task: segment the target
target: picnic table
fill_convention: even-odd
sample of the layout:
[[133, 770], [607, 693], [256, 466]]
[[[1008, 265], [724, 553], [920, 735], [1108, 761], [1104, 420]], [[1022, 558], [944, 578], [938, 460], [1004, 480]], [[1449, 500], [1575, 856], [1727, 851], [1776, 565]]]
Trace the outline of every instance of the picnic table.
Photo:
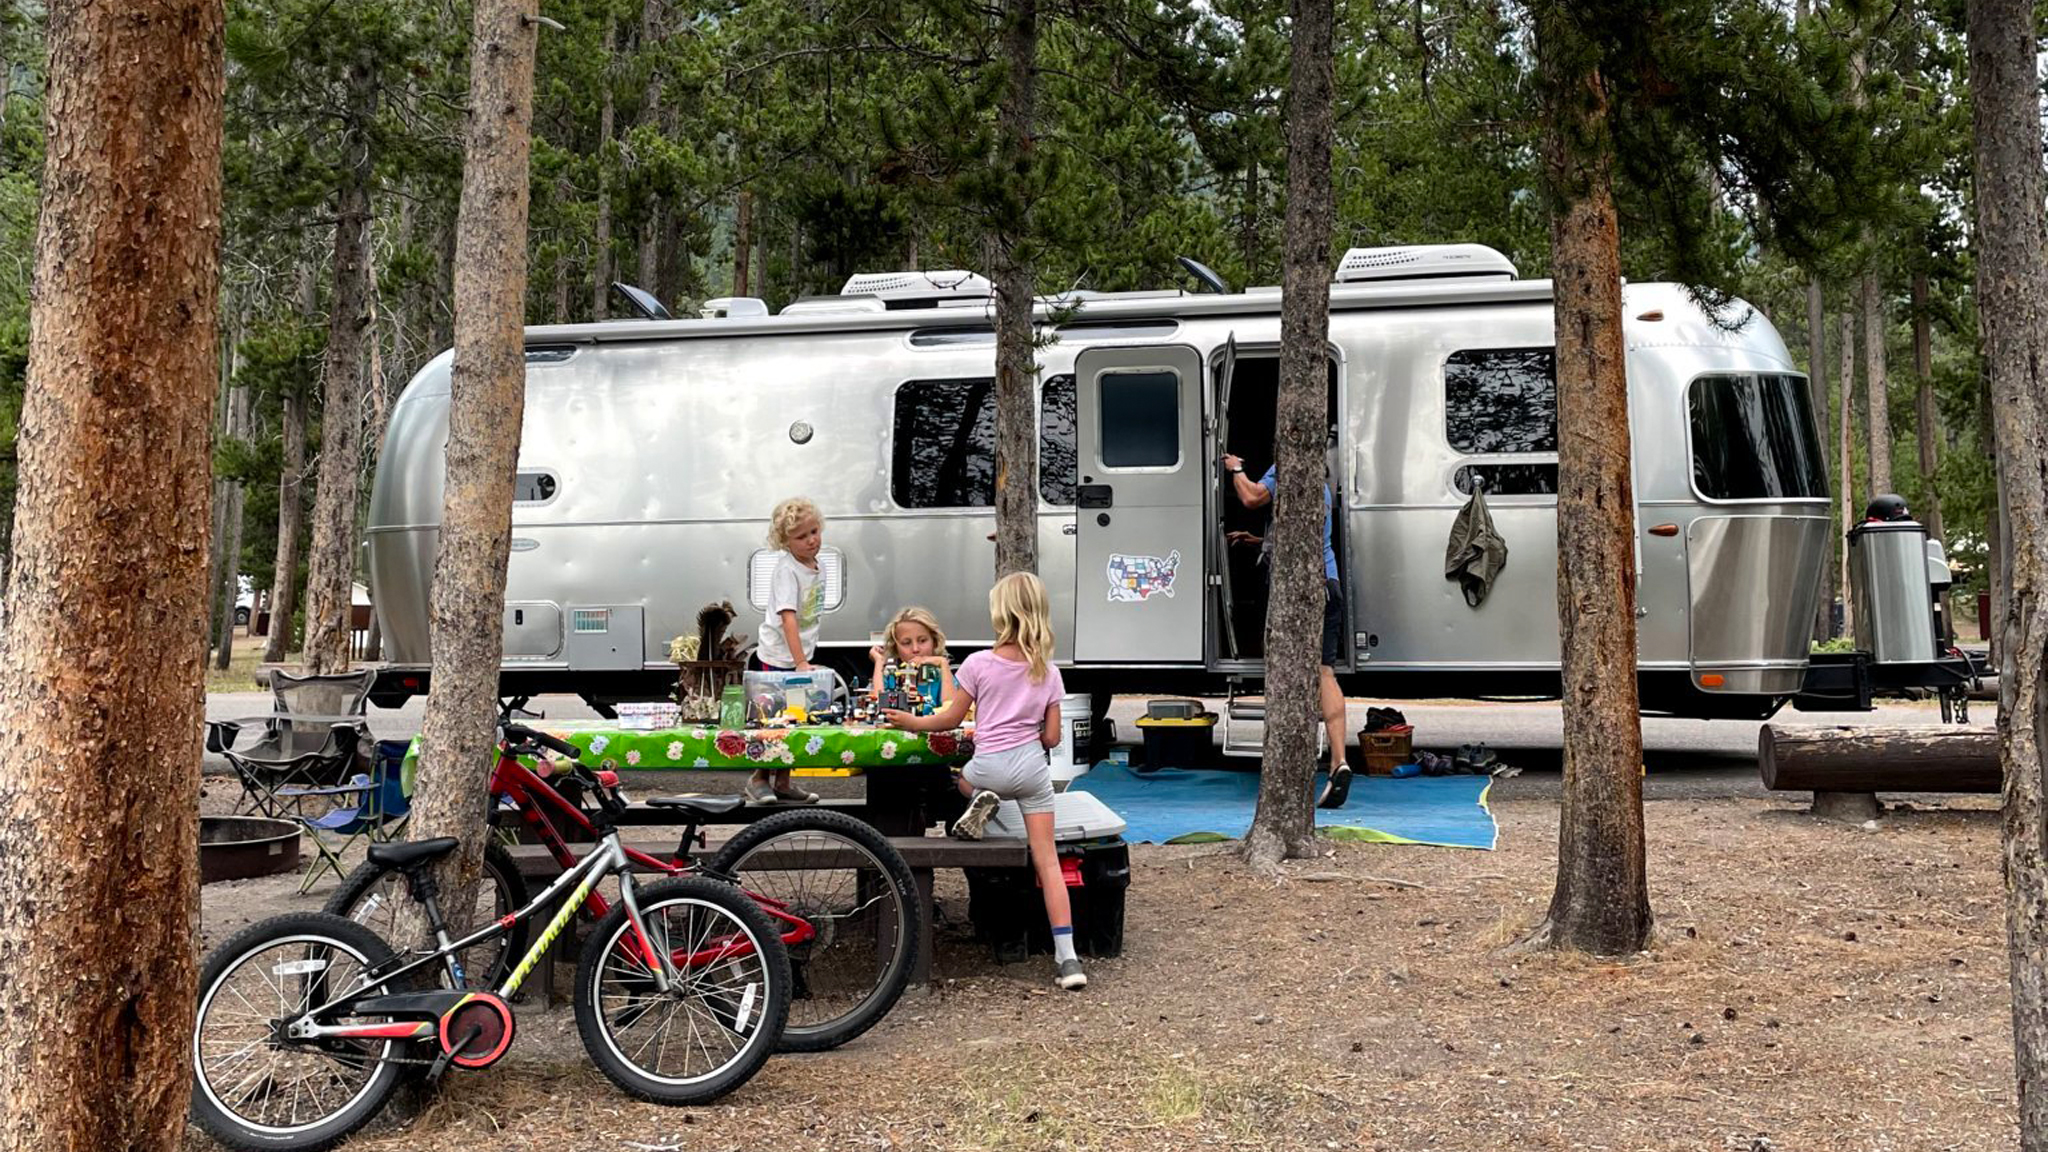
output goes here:
[[[644, 730], [568, 722], [535, 727], [585, 750], [584, 763], [624, 774], [641, 771], [790, 771], [796, 776], [865, 777], [867, 796], [863, 803], [842, 806], [889, 835], [918, 835], [938, 817], [949, 799], [950, 769], [973, 757], [971, 730], [926, 733], [856, 725], [806, 725], [784, 728], [728, 729], [708, 724]], [[673, 823], [673, 817], [636, 805], [620, 823]], [[420, 745], [416, 737], [406, 755], [402, 774], [410, 793]], [[736, 823], [781, 810], [779, 806], [750, 806], [733, 814]]]

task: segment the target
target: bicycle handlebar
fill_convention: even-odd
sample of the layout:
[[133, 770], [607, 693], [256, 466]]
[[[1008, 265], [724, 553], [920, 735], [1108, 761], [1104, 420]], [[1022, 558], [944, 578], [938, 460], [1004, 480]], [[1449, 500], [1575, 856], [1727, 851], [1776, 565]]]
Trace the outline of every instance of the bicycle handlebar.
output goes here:
[[507, 723], [502, 729], [505, 740], [512, 744], [533, 743], [551, 750], [577, 762], [583, 754], [582, 749], [548, 734], [530, 729], [520, 725]]

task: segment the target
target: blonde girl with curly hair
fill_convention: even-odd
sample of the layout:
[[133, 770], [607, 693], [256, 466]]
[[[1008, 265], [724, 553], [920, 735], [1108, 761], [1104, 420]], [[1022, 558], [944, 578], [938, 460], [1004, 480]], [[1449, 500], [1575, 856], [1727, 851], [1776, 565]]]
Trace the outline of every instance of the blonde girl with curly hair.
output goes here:
[[[769, 581], [768, 610], [760, 629], [753, 661], [760, 669], [774, 671], [809, 671], [813, 666], [809, 658], [816, 648], [823, 593], [818, 558], [822, 543], [823, 517], [814, 503], [799, 496], [778, 502], [769, 519], [768, 543], [780, 553]], [[756, 769], [743, 791], [755, 803], [816, 803], [818, 795], [792, 785], [790, 769], [784, 768], [772, 774]]]
[[956, 678], [957, 692], [939, 712], [922, 718], [898, 711], [884, 713], [892, 725], [909, 730], [942, 731], [959, 726], [970, 706], [976, 710], [975, 752], [957, 783], [969, 802], [950, 834], [963, 839], [977, 839], [1002, 800], [1015, 800], [1022, 813], [1031, 856], [1041, 887], [1055, 949], [1055, 983], [1062, 989], [1079, 990], [1088, 980], [1076, 955], [1069, 898], [1054, 839], [1054, 804], [1047, 750], [1059, 744], [1061, 729], [1060, 700], [1064, 692], [1061, 674], [1053, 663], [1054, 643], [1046, 588], [1036, 575], [1019, 572], [1001, 578], [989, 594], [990, 619], [996, 638], [995, 648], [967, 656]]

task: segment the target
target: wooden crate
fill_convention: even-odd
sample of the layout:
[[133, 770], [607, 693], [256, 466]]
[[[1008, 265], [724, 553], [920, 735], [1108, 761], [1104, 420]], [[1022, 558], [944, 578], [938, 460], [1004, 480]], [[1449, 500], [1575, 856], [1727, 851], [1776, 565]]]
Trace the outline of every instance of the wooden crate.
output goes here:
[[1384, 732], [1360, 731], [1359, 738], [1366, 774], [1370, 776], [1392, 776], [1394, 766], [1413, 761], [1412, 732]]

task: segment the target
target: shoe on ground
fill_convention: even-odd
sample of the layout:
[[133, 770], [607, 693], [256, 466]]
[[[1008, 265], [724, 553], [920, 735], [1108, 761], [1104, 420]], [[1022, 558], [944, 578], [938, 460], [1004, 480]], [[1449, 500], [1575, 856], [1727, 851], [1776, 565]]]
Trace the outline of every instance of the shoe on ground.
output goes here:
[[1062, 990], [1077, 991], [1086, 987], [1088, 980], [1078, 959], [1060, 961], [1056, 968], [1055, 983]]
[[965, 811], [955, 822], [949, 831], [950, 836], [958, 839], [976, 841], [981, 840], [986, 825], [1001, 801], [992, 791], [980, 790], [970, 799]]
[[743, 788], [742, 793], [749, 802], [764, 805], [776, 803], [776, 794], [770, 784], [765, 781], [750, 781]]
[[1331, 771], [1316, 807], [1327, 809], [1341, 808], [1346, 802], [1352, 777], [1352, 771], [1347, 764], [1341, 763]]
[[817, 803], [820, 798], [818, 794], [793, 786], [787, 790], [776, 789], [771, 791], [773, 802], [785, 804], [806, 805]]

